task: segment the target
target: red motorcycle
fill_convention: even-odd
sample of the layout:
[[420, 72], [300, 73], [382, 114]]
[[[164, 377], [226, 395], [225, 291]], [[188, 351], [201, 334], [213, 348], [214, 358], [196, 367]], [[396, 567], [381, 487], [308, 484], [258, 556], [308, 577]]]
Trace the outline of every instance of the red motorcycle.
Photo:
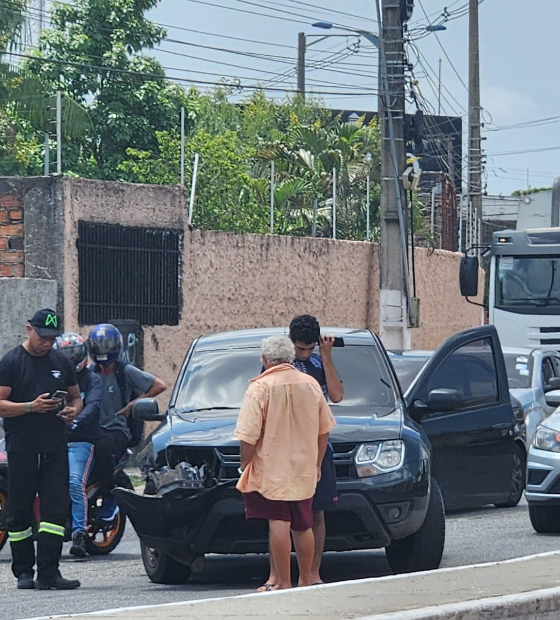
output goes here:
[[[119, 543], [125, 531], [126, 515], [120, 510], [113, 522], [107, 524], [98, 518], [102, 500], [99, 483], [91, 480], [87, 487], [88, 509], [88, 521], [86, 535], [86, 552], [91, 555], [106, 555], [113, 551]], [[8, 461], [3, 438], [0, 443], [0, 551], [6, 543], [8, 538], [5, 522], [6, 508], [8, 499], [7, 486]], [[128, 452], [115, 467], [115, 478], [118, 486], [133, 490], [133, 485], [124, 468], [130, 457]], [[65, 533], [65, 541], [71, 541], [71, 515], [69, 506], [69, 517], [67, 521]], [[35, 512], [37, 524], [40, 520], [40, 508], [39, 497], [35, 502]]]

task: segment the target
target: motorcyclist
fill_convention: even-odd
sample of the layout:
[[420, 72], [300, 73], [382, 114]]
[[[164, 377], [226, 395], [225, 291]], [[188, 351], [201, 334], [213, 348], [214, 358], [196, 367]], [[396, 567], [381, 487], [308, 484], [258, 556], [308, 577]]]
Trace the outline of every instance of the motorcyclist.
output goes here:
[[101, 520], [110, 523], [117, 517], [118, 507], [111, 491], [115, 487], [114, 472], [115, 463], [126, 451], [127, 447], [132, 446], [141, 439], [133, 432], [137, 428], [129, 418], [135, 399], [145, 397], [155, 397], [167, 388], [166, 384], [160, 379], [135, 367], [134, 365], [120, 361], [123, 344], [122, 337], [118, 329], [110, 324], [99, 324], [92, 329], [88, 338], [88, 346], [91, 358], [94, 362], [93, 371], [102, 379], [103, 389], [101, 409], [100, 436], [96, 443], [96, 452], [95, 475], [99, 478], [103, 500], [99, 516]]
[[69, 470], [69, 488], [72, 510], [72, 543], [70, 554], [79, 557], [86, 557], [87, 498], [86, 487], [94, 458], [94, 445], [100, 434], [100, 412], [102, 397], [102, 381], [93, 371], [87, 368], [88, 352], [85, 340], [78, 333], [63, 333], [55, 343], [54, 348], [70, 360], [75, 367], [79, 386], [84, 406], [82, 412], [67, 429]]

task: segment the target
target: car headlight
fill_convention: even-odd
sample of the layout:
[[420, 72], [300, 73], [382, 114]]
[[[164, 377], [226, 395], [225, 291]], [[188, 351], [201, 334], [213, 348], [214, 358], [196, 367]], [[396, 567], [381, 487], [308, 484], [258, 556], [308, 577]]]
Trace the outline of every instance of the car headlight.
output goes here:
[[532, 442], [534, 447], [543, 450], [547, 451], [560, 452], [560, 433], [558, 432], [543, 426], [539, 426], [536, 431]]
[[356, 452], [354, 460], [358, 477], [369, 477], [384, 473], [394, 471], [402, 467], [404, 461], [405, 447], [403, 440], [392, 440], [380, 442], [362, 444]]

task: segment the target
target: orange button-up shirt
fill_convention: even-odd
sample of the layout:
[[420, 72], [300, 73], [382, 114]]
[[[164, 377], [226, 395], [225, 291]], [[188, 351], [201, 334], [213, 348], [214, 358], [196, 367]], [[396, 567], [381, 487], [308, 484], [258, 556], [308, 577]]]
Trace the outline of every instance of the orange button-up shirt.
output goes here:
[[314, 495], [317, 483], [318, 437], [329, 432], [336, 423], [319, 385], [315, 379], [297, 370], [291, 364], [282, 364], [270, 368], [253, 380], [243, 400], [234, 435], [237, 439], [256, 446], [253, 458], [243, 472], [236, 488], [244, 493], [257, 491], [269, 500], [296, 501], [308, 499]]

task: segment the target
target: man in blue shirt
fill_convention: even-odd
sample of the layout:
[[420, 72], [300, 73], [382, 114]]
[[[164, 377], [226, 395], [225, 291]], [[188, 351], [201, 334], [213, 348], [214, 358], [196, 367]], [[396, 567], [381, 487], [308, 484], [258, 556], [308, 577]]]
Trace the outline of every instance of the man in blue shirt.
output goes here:
[[[321, 386], [324, 396], [334, 403], [340, 402], [343, 398], [343, 387], [333, 363], [331, 354], [334, 343], [334, 337], [320, 335], [320, 326], [316, 318], [310, 315], [301, 315], [295, 317], [291, 322], [289, 328], [289, 336], [294, 345], [296, 357], [292, 363], [295, 368], [315, 378]], [[311, 575], [313, 584], [321, 584], [320, 570], [326, 535], [324, 511], [335, 509], [337, 500], [335, 467], [333, 449], [329, 442], [321, 469], [321, 477], [317, 485], [313, 503], [313, 531], [315, 542], [315, 549]], [[271, 562], [269, 579], [258, 591], [269, 591], [276, 583], [275, 568]], [[319, 344], [319, 353], [313, 352]]]

